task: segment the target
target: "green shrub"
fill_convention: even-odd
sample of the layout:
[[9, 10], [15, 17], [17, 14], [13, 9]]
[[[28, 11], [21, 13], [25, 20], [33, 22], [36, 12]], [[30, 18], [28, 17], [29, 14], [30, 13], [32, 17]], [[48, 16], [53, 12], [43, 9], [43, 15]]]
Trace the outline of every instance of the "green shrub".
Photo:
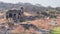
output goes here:
[[51, 30], [51, 34], [60, 34], [60, 27], [54, 27], [52, 31]]

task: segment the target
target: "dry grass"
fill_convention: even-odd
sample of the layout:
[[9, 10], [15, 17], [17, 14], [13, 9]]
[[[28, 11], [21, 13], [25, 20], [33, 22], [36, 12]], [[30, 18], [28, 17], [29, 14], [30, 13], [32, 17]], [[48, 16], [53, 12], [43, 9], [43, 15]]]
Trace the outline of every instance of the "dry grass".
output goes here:
[[24, 15], [27, 16], [36, 16], [38, 14], [33, 14], [26, 12], [24, 12]]
[[8, 20], [6, 19], [0, 19], [0, 24], [4, 23], [8, 23]]

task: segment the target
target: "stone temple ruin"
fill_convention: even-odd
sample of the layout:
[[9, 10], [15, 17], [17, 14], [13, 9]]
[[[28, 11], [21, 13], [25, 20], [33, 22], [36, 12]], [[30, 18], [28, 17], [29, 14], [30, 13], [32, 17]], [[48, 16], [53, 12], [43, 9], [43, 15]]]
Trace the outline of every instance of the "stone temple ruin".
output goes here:
[[23, 13], [23, 7], [20, 8], [22, 9], [16, 10], [17, 9], [12, 10], [8, 10], [6, 13], [6, 19], [8, 19], [11, 23], [11, 21], [16, 22], [21, 22], [25, 19], [23, 19], [23, 15], [24, 11]]

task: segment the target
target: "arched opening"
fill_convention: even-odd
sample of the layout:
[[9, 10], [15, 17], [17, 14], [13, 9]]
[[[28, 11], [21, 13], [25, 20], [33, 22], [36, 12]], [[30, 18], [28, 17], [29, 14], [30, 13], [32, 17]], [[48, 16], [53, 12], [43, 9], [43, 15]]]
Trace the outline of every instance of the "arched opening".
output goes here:
[[17, 14], [14, 14], [14, 18], [16, 15]]
[[6, 15], [6, 19], [8, 19], [8, 15]]
[[9, 17], [12, 17], [12, 13], [11, 14], [10, 12]]
[[13, 20], [16, 20], [16, 14], [13, 14]]

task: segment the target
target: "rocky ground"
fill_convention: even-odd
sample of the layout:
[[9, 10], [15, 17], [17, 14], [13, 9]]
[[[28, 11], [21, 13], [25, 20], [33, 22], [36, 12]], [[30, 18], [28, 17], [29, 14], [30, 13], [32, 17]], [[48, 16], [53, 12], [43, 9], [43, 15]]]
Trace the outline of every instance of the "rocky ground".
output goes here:
[[[28, 21], [20, 23], [15, 23], [9, 22], [5, 19], [1, 20], [3, 19], [0, 20], [1, 21], [2, 20], [2, 22], [0, 24], [0, 34], [49, 34], [51, 32], [52, 28], [54, 28], [56, 26], [60, 26], [60, 22], [59, 24], [60, 20], [58, 19], [42, 19], [30, 21]], [[4, 23], [4, 21], [5, 21], [5, 22]]]
[[[17, 22], [19, 23], [12, 22], [6, 19], [7, 18], [1, 18], [0, 16], [0, 34], [50, 34], [50, 33], [55, 26], [59, 26], [60, 28], [60, 19], [52, 18], [48, 18], [40, 19], [30, 20], [23, 22]], [[0, 15], [2, 15], [1, 13]]]

